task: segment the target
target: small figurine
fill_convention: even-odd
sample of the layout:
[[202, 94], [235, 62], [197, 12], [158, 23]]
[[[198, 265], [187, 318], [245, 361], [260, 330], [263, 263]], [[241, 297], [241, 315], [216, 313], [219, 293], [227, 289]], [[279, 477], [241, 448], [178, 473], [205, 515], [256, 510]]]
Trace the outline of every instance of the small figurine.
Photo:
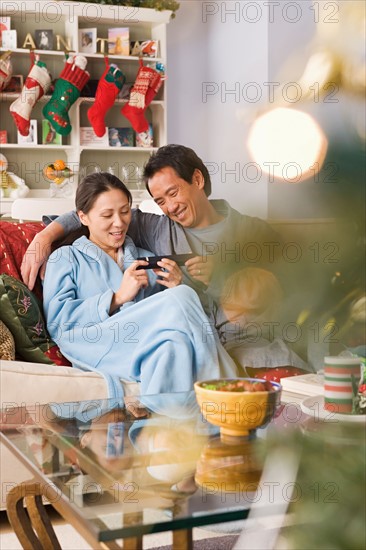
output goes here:
[[8, 166], [8, 162], [6, 158], [3, 154], [0, 154], [0, 198], [9, 198], [13, 199], [25, 197], [29, 193], [29, 189], [24, 180], [18, 176], [11, 172], [7, 171]]

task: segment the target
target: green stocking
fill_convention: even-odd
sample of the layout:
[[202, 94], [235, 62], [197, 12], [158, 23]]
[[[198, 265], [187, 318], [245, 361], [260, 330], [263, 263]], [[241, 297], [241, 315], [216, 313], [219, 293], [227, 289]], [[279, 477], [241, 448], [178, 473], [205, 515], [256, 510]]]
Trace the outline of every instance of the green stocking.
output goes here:
[[43, 108], [43, 115], [50, 123], [57, 133], [64, 135], [68, 135], [72, 129], [68, 113], [69, 109], [80, 95], [80, 92], [88, 81], [90, 77], [89, 73], [75, 64], [74, 60], [70, 57], [66, 63], [56, 83], [54, 92], [50, 100]]

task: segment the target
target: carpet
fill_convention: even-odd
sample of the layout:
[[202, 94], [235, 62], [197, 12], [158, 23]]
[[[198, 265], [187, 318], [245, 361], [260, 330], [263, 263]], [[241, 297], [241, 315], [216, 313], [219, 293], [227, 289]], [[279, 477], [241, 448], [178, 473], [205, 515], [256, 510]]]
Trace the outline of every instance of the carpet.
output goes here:
[[[231, 550], [235, 544], [238, 538], [238, 535], [228, 535], [230, 536], [217, 537], [198, 540], [193, 542], [193, 550]], [[166, 546], [162, 546], [148, 549], [151, 550], [172, 550], [171, 544]]]

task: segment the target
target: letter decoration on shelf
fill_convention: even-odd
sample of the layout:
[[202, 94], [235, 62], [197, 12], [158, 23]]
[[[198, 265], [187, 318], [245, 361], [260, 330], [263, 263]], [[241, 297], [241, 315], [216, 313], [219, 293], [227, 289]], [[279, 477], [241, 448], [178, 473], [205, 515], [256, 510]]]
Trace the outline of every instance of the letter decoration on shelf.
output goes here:
[[72, 50], [71, 39], [70, 37], [65, 38], [58, 34], [56, 34], [56, 50], [59, 51], [63, 50], [64, 51], [68, 52]]
[[36, 49], [36, 45], [32, 36], [30, 32], [28, 32], [23, 43], [22, 48], [25, 49], [35, 50]]
[[97, 38], [96, 41], [100, 46], [100, 52], [101, 54], [105, 54], [106, 47], [108, 50], [108, 38]]

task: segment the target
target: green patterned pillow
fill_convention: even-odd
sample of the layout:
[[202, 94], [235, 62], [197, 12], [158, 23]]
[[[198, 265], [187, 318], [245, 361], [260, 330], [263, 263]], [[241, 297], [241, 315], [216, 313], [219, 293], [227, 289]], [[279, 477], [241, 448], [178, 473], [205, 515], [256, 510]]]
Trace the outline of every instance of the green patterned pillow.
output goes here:
[[0, 277], [0, 319], [10, 330], [14, 338], [16, 351], [24, 360], [29, 361], [49, 364], [66, 365], [71, 365], [61, 354], [58, 347], [50, 337], [47, 331], [41, 305], [37, 298], [22, 282], [7, 274], [2, 274]]

